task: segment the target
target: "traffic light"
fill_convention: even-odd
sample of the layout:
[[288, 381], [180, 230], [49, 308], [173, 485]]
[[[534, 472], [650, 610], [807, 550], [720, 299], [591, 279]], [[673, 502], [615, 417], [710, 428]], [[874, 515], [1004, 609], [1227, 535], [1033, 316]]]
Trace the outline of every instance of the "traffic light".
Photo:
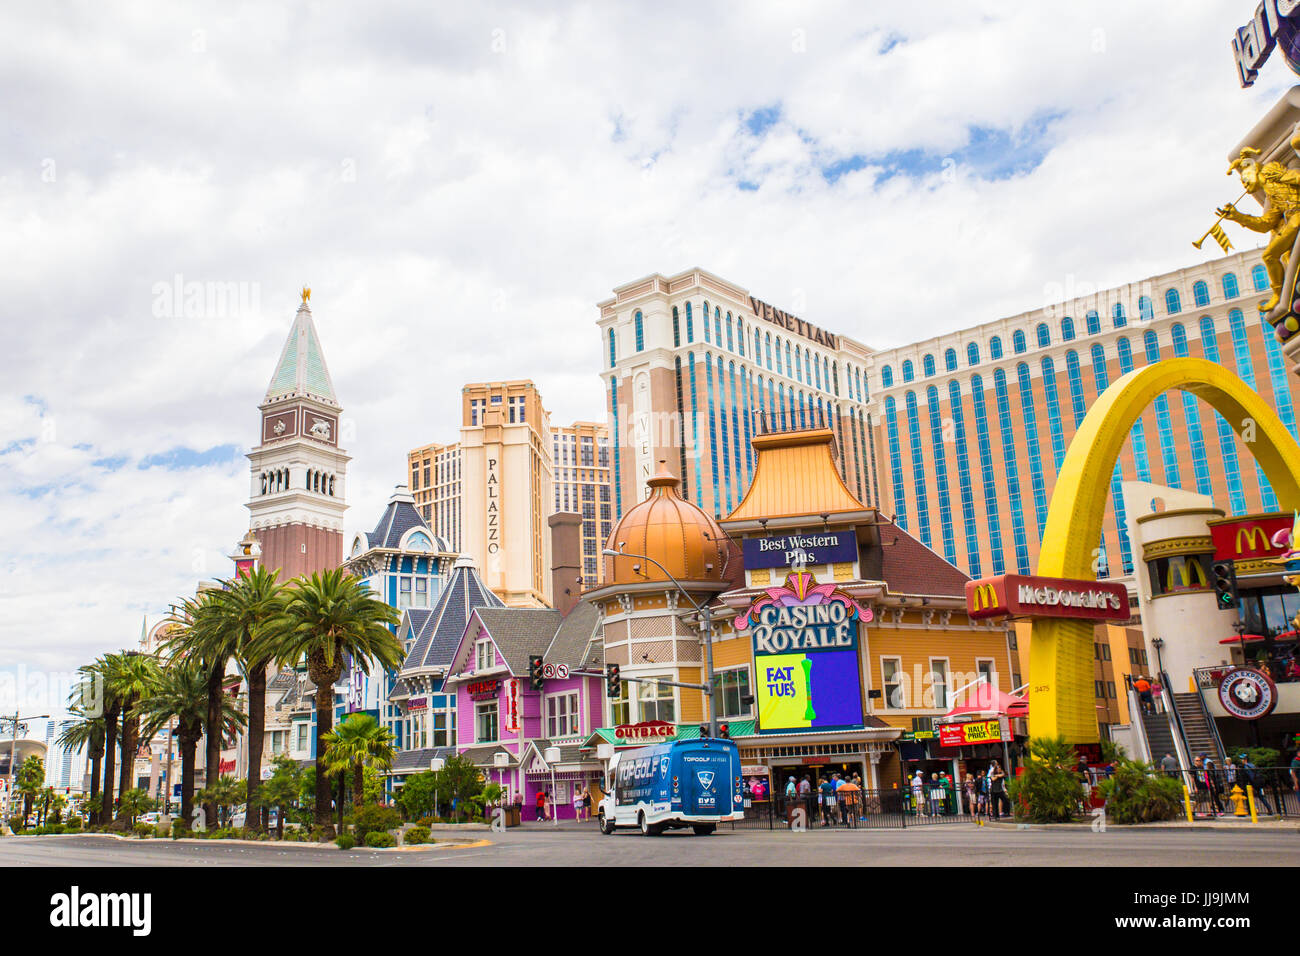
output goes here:
[[607, 697], [612, 698], [616, 698], [620, 696], [620, 688], [621, 682], [619, 665], [611, 663], [606, 665]]
[[1217, 608], [1225, 610], [1232, 609], [1238, 606], [1237, 584], [1234, 563], [1230, 561], [1215, 562], [1212, 566], [1212, 572]]
[[701, 724], [699, 727], [699, 734], [700, 738], [711, 738], [711, 730], [709, 724]]
[[543, 664], [543, 657], [539, 655], [530, 655], [528, 661], [528, 674], [530, 687], [534, 690], [540, 690], [544, 687]]
[[726, 722], [719, 725], [718, 737], [721, 739], [730, 739], [729, 734], [729, 726]]

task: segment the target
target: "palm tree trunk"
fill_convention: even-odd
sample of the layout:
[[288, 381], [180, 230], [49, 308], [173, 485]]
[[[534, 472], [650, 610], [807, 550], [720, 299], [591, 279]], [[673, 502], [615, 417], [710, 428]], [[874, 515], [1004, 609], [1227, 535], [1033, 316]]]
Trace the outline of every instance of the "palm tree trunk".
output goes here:
[[354, 806], [360, 808], [364, 802], [364, 784], [363, 765], [359, 760], [354, 767]]
[[119, 795], [134, 788], [134, 767], [138, 733], [138, 716], [132, 714], [134, 700], [126, 700], [123, 705], [123, 717], [120, 741], [121, 755], [121, 765], [119, 769]]
[[[223, 730], [222, 722], [223, 684], [225, 666], [223, 662], [213, 664], [208, 681], [208, 702], [206, 726], [206, 788], [214, 788], [219, 778]], [[216, 802], [209, 800], [204, 805], [206, 826], [211, 829], [219, 826]]]
[[337, 800], [338, 832], [342, 834], [344, 825], [344, 807], [346, 800], [346, 790], [347, 776], [345, 772], [340, 771], [338, 777], [339, 777], [338, 798]]
[[330, 781], [325, 768], [324, 753], [326, 747], [321, 738], [332, 731], [332, 724], [334, 696], [332, 681], [316, 687], [316, 803], [314, 816], [316, 825], [329, 831], [333, 829], [332, 815], [330, 807], [331, 795]]
[[102, 753], [98, 751], [93, 751], [90, 756], [91, 789], [88, 802], [90, 823], [92, 826], [97, 824], [100, 812], [97, 800], [100, 792], [100, 770], [102, 759]]
[[261, 784], [261, 769], [264, 745], [265, 706], [267, 663], [259, 660], [250, 666], [247, 675], [249, 690], [247, 736], [248, 748], [247, 797], [246, 825], [258, 831], [265, 831], [268, 809], [257, 805], [257, 797]]
[[115, 771], [116, 743], [119, 708], [115, 705], [105, 713], [105, 750], [103, 784], [103, 788], [99, 825], [104, 826], [112, 820], [114, 775]]
[[181, 816], [187, 828], [191, 826], [193, 818], [198, 733], [182, 733], [180, 738], [181, 746], [181, 773], [182, 777], [181, 800]]

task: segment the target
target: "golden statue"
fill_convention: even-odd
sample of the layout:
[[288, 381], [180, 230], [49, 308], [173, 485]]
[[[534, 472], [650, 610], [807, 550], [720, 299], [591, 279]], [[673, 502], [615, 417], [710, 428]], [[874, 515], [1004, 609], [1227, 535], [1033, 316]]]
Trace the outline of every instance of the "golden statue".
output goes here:
[[[1262, 215], [1255, 216], [1240, 212], [1232, 202], [1216, 210], [1221, 218], [1236, 222], [1255, 232], [1273, 234], [1263, 252], [1262, 257], [1273, 294], [1259, 305], [1259, 312], [1269, 313], [1277, 306], [1281, 297], [1286, 263], [1300, 229], [1300, 170], [1290, 169], [1275, 160], [1261, 165], [1255, 157], [1261, 155], [1259, 150], [1247, 146], [1229, 166], [1228, 175], [1237, 172], [1246, 191], [1253, 194], [1262, 189], [1267, 201]], [[1300, 151], [1300, 129], [1291, 140], [1292, 149]]]
[[301, 292], [302, 303], [306, 304], [310, 300], [311, 292], [310, 287], [304, 286]]

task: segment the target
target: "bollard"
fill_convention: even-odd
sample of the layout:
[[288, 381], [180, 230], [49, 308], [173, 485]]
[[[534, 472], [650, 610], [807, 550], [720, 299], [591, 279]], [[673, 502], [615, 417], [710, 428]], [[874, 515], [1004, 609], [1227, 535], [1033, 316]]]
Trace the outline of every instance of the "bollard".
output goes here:
[[1184, 798], [1187, 821], [1191, 824], [1194, 820], [1192, 806], [1190, 798], [1189, 788], [1185, 785], [1183, 786], [1184, 794]]
[[1247, 817], [1246, 798], [1239, 785], [1234, 785], [1229, 797], [1234, 806], [1233, 815], [1237, 817]]
[[1251, 823], [1258, 823], [1257, 813], [1254, 795], [1254, 790], [1253, 786], [1248, 784], [1246, 790], [1250, 813]]

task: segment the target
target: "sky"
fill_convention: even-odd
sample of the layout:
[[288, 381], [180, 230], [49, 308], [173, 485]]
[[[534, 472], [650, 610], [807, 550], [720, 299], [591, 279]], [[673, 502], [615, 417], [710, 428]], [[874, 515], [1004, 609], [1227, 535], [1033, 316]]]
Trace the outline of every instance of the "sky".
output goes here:
[[596, 303], [632, 279], [700, 266], [821, 327], [884, 348], [1039, 307], [1064, 285], [1104, 288], [1217, 256], [1189, 244], [1240, 190], [1224, 177], [1227, 153], [1296, 79], [1275, 54], [1250, 90], [1241, 89], [1228, 43], [1254, 3], [1015, 2], [654, 4], [172, 3], [5, 4], [0, 10], [0, 222], [0, 378], [0, 706], [57, 707], [71, 672], [100, 653], [129, 646], [200, 580], [230, 576], [228, 555], [248, 526], [248, 448], [257, 440], [258, 410], [305, 284], [343, 412], [349, 467], [348, 535], [373, 527], [414, 446], [457, 438], [463, 383], [533, 378], [555, 422], [605, 418]]

